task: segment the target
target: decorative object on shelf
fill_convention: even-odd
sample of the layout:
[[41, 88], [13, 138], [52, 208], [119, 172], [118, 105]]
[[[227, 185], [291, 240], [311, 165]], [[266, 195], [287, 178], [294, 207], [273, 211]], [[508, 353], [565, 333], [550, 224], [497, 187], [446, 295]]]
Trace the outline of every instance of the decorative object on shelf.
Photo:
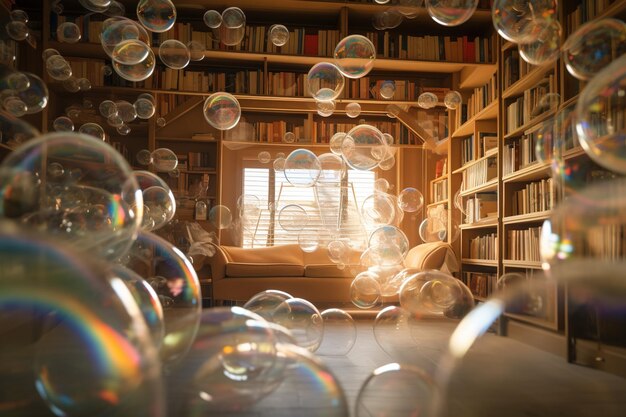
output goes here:
[[174, 26], [177, 16], [177, 11], [173, 2], [169, 0], [140, 0], [137, 6], [136, 12], [140, 23], [149, 31], [159, 33], [168, 31]]
[[478, 5], [479, 0], [425, 0], [425, 5], [429, 14], [434, 21], [444, 26], [457, 26], [469, 20], [474, 13]]

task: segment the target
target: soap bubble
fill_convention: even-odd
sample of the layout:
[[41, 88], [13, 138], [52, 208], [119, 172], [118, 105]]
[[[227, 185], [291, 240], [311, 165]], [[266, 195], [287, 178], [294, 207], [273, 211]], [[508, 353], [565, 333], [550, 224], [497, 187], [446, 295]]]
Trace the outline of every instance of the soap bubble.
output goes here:
[[317, 112], [318, 114], [319, 115], [323, 117], [327, 117], [331, 116], [334, 112], [336, 106], [336, 102], [333, 100], [329, 100], [331, 101], [316, 101]]
[[135, 111], [138, 118], [146, 120], [151, 118], [155, 114], [156, 110], [155, 106], [153, 102], [147, 98], [138, 98], [133, 105]]
[[75, 23], [69, 22], [62, 22], [57, 28], [57, 39], [59, 42], [74, 43], [78, 42], [81, 38], [81, 32], [79, 27]]
[[261, 212], [260, 205], [260, 201], [258, 197], [254, 195], [250, 194], [242, 194], [238, 199], [237, 206], [241, 219], [250, 219], [256, 222]]
[[[355, 417], [380, 417], [390, 415], [413, 415], [417, 416], [428, 415], [433, 403], [434, 393], [438, 388], [429, 374], [418, 367], [405, 364], [391, 363], [375, 369], [362, 385], [357, 396]], [[389, 400], [393, 397], [403, 399], [400, 401]]]
[[419, 95], [417, 102], [419, 107], [426, 109], [429, 109], [435, 107], [438, 103], [438, 97], [433, 93], [427, 92]]
[[107, 65], [103, 65], [105, 66], [102, 66], [102, 73], [104, 77], [108, 77], [112, 75], [113, 71], [111, 67], [112, 66]]
[[404, 257], [406, 256], [410, 248], [408, 239], [404, 232], [395, 226], [390, 225], [386, 225], [376, 228], [371, 234], [368, 241], [368, 247], [374, 247], [382, 245], [396, 245]]
[[340, 183], [344, 173], [344, 164], [342, 158], [332, 153], [324, 153], [318, 157], [321, 167], [321, 171], [320, 175], [318, 179], [318, 183], [329, 183], [338, 184]]
[[80, 90], [84, 91], [88, 91], [92, 88], [90, 80], [86, 78], [80, 78], [76, 80]]
[[[110, 146], [102, 141], [87, 135], [70, 132], [45, 134], [36, 140], [31, 140], [13, 152], [4, 160], [0, 187], [2, 191], [0, 212], [6, 217], [17, 219], [81, 250], [100, 255], [109, 259], [126, 251], [132, 243], [132, 239], [141, 222], [143, 205], [136, 182], [126, 160]], [[38, 172], [50, 162], [62, 160], [66, 175], [59, 178], [48, 178], [46, 182], [38, 182]], [[106, 169], [102, 166], [106, 160]], [[93, 160], [92, 164], [84, 163]]]
[[209, 28], [216, 29], [220, 27], [222, 23], [222, 16], [218, 11], [214, 10], [207, 10], [203, 16], [203, 20], [204, 22]]
[[26, 39], [29, 35], [29, 30], [27, 26], [24, 22], [18, 21], [9, 21], [5, 26], [6, 31], [10, 38], [17, 41], [22, 41]]
[[123, 136], [130, 134], [131, 130], [131, 127], [125, 124], [122, 124], [122, 125], [116, 128], [117, 133]]
[[285, 161], [285, 165], [284, 169], [285, 177], [290, 184], [297, 187], [310, 187], [316, 183], [321, 173], [321, 164], [317, 156], [312, 152], [306, 149], [296, 149], [289, 154]]
[[59, 116], [54, 120], [53, 125], [53, 129], [58, 132], [70, 132], [74, 130], [74, 125], [71, 119], [67, 117], [63, 116]]
[[103, 128], [99, 124], [95, 123], [88, 122], [80, 126], [79, 133], [85, 134], [103, 141], [106, 139], [106, 134]]
[[341, 152], [346, 162], [351, 168], [359, 170], [370, 170], [376, 167], [380, 161], [380, 156], [384, 155], [385, 144], [382, 132], [370, 125], [362, 124], [353, 128], [348, 132], [341, 145]]
[[116, 129], [124, 125], [124, 122], [120, 116], [116, 113], [114, 113], [107, 118], [107, 124], [111, 126], [116, 128]]
[[557, 20], [547, 21], [543, 20], [538, 23], [541, 27], [538, 31], [538, 35], [535, 41], [525, 44], [519, 45], [519, 52], [521, 57], [527, 62], [533, 65], [543, 65], [558, 59], [561, 48], [561, 25]]
[[158, 117], [160, 118], [157, 118], [156, 123], [158, 127], [165, 127], [167, 123], [166, 119], [162, 117]]
[[42, 58], [43, 62], [47, 62], [50, 57], [55, 55], [60, 56], [60, 55], [59, 51], [53, 48], [46, 48], [42, 53]]
[[113, 17], [124, 16], [126, 13], [126, 9], [124, 5], [118, 1], [112, 0], [109, 6], [106, 11], [106, 15], [109, 16]]
[[16, 97], [10, 96], [5, 99], [3, 103], [5, 110], [16, 117], [20, 117], [26, 114], [27, 110], [28, 110], [26, 105], [23, 101]]
[[239, 7], [229, 7], [222, 12], [222, 23], [219, 29], [219, 34], [220, 40], [224, 45], [233, 46], [237, 45], [242, 41], [245, 34], [245, 30], [246, 18], [244, 13]]
[[206, 48], [204, 44], [198, 41], [193, 40], [188, 42], [186, 46], [190, 54], [190, 59], [194, 61], [201, 61], [205, 58]]
[[[73, 73], [70, 65], [62, 56], [58, 55], [52, 55], [46, 62], [46, 70], [49, 76], [53, 79], [59, 81], [63, 81], [67, 80], [71, 78]], [[77, 87], [80, 88], [80, 86]]]
[[124, 259], [124, 265], [145, 278], [156, 292], [163, 308], [165, 329], [165, 334], [160, 353], [162, 360], [167, 363], [173, 363], [181, 360], [187, 352], [195, 339], [200, 319], [201, 309], [201, 295], [198, 277], [189, 260], [181, 251], [170, 243], [152, 233], [144, 231], [139, 231], [137, 238], [129, 253]]
[[129, 102], [125, 100], [119, 100], [114, 102], [117, 110], [117, 114], [121, 119], [125, 123], [129, 123], [135, 120], [137, 116], [137, 113], [134, 106]]
[[221, 205], [217, 205], [212, 207], [210, 211], [208, 216], [209, 220], [213, 226], [220, 230], [229, 228], [232, 223], [232, 215], [230, 210], [227, 206]]
[[367, 37], [360, 35], [349, 35], [341, 40], [335, 48], [333, 55], [337, 66], [344, 75], [349, 78], [360, 78], [368, 74], [373, 68], [376, 55], [376, 51], [374, 45]]
[[306, 227], [308, 223], [308, 216], [305, 209], [301, 206], [296, 204], [285, 205], [279, 212], [278, 217], [278, 222], [281, 227], [285, 230], [290, 231], [299, 231]]
[[308, 230], [304, 229], [298, 235], [298, 242], [299, 246], [303, 252], [310, 253], [315, 252], [319, 246], [320, 242], [320, 236], [316, 231], [312, 230]]
[[413, 187], [408, 187], [402, 190], [398, 198], [398, 204], [401, 209], [406, 212], [415, 212], [420, 211], [422, 207], [424, 202], [424, 198], [421, 192]]
[[350, 298], [353, 304], [359, 308], [363, 309], [367, 309], [375, 307], [381, 303], [382, 299], [380, 285], [378, 282], [376, 274], [370, 271], [365, 271], [358, 274], [351, 283], [350, 292]]
[[80, 85], [78, 84], [78, 80], [76, 77], [72, 76], [71, 77], [63, 81], [62, 84], [65, 89], [70, 92], [76, 92], [80, 91]]
[[277, 290], [266, 290], [256, 294], [247, 301], [242, 307], [258, 315], [269, 321], [273, 321], [273, 315], [276, 310], [282, 303], [288, 299], [293, 298], [291, 295], [285, 292]]
[[29, 124], [15, 117], [4, 111], [0, 111], [0, 131], [2, 132], [3, 138], [2, 142], [13, 147], [18, 146], [30, 139], [40, 136], [40, 133], [33, 127]]
[[175, 153], [171, 149], [165, 148], [157, 148], [151, 153], [151, 157], [152, 163], [156, 171], [161, 172], [168, 172], [173, 170], [177, 168], [178, 163], [178, 159]]
[[[15, 104], [19, 104], [20, 108], [25, 106], [25, 114], [33, 114], [42, 111], [47, 105], [49, 97], [48, 88], [42, 79], [36, 75], [26, 72], [22, 72], [20, 76], [22, 87], [27, 83], [29, 87], [18, 90], [13, 90], [13, 94], [10, 96], [18, 99], [24, 104], [14, 103]], [[0, 89], [8, 89], [9, 84], [12, 80], [11, 77], [5, 77], [0, 82]]]
[[396, 213], [397, 209], [395, 201], [387, 194], [377, 192], [365, 198], [361, 206], [361, 215], [364, 223], [370, 225], [392, 224], [397, 215]]
[[24, 91], [30, 87], [30, 80], [27, 75], [21, 72], [14, 72], [7, 75], [4, 80], [8, 89], [13, 90], [20, 91]]
[[99, 0], [79, 0], [79, 3], [88, 10], [89, 10], [96, 13], [105, 13], [110, 5], [110, 1], [108, 4], [104, 4], [108, 2], [103, 2]]
[[345, 85], [345, 79], [338, 67], [328, 62], [321, 62], [314, 65], [307, 74], [306, 86], [313, 98], [317, 101], [328, 101], [333, 100], [339, 97], [343, 90]]
[[190, 53], [184, 43], [174, 39], [169, 39], [160, 44], [159, 51], [159, 56], [162, 62], [168, 67], [177, 70], [185, 68], [190, 63]]
[[624, 125], [622, 119], [618, 116], [624, 109], [624, 98], [626, 87], [626, 55], [624, 55], [599, 72], [582, 91], [576, 107], [576, 128], [581, 146], [593, 161], [606, 168], [621, 174], [626, 173], [626, 148], [624, 142]]
[[152, 49], [150, 49], [147, 58], [143, 61], [137, 64], [131, 65], [125, 65], [113, 60], [113, 68], [118, 75], [127, 81], [136, 82], [142, 81], [150, 77], [154, 71], [156, 63], [156, 58]]
[[[17, 339], [3, 345], [3, 366], [0, 372], [2, 379], [12, 378], [15, 383], [29, 381], [32, 387], [29, 391], [20, 388], [13, 390], [11, 412], [23, 415], [54, 415], [51, 410], [64, 415], [86, 415], [130, 413], [140, 413], [148, 407], [164, 413], [164, 391], [158, 354], [131, 294], [120, 279], [112, 275], [110, 266], [77, 252], [56, 239], [5, 224], [0, 235], [0, 261], [5, 269], [0, 284], [0, 314], [3, 330], [15, 328], [16, 323], [29, 329], [46, 329], [37, 333], [36, 344], [31, 340]], [[119, 352], [124, 352], [134, 359], [130, 362], [119, 357]], [[101, 397], [104, 391], [120, 402]]]
[[92, 109], [93, 107], [93, 102], [90, 100], [85, 98], [82, 102], [82, 105], [84, 109]]
[[342, 132], [336, 132], [331, 138], [329, 142], [330, 149], [333, 154], [340, 156], [342, 155], [341, 147], [344, 139], [346, 137], [346, 133]]
[[385, 193], [390, 189], [390, 185], [388, 181], [384, 178], [378, 178], [374, 183], [374, 190], [378, 192]]
[[296, 141], [296, 137], [294, 133], [292, 132], [286, 132], [282, 139], [284, 143], [293, 143]]
[[334, 263], [339, 264], [345, 264], [349, 262], [350, 254], [351, 250], [348, 244], [343, 241], [339, 240], [334, 240], [329, 242], [327, 246], [328, 254], [329, 259]]
[[453, 110], [457, 109], [461, 104], [462, 102], [462, 98], [459, 92], [455, 91], [450, 91], [445, 95], [444, 99], [444, 103], [447, 108]]
[[324, 330], [324, 323], [319, 311], [313, 304], [306, 300], [301, 298], [289, 298], [279, 305], [273, 313], [273, 322], [282, 326], [289, 330], [297, 343], [297, 345], [306, 349], [311, 352], [315, 352], [321, 344]]
[[427, 10], [429, 14], [435, 22], [445, 26], [456, 26], [461, 24], [470, 19], [476, 9], [478, 4], [478, 0], [426, 0], [425, 3]]
[[396, 86], [394, 81], [390, 80], [384, 80], [381, 85], [379, 92], [382, 98], [387, 99], [391, 99], [394, 95], [396, 90]]
[[492, 20], [495, 28], [502, 37], [509, 41], [521, 44], [533, 42], [537, 39], [538, 33], [538, 28], [536, 24], [538, 19], [552, 20], [556, 19], [557, 5], [556, 0], [537, 0], [529, 1], [507, 0], [495, 0], [492, 4]]
[[176, 20], [177, 14], [176, 8], [173, 2], [169, 0], [139, 0], [136, 11], [139, 22], [147, 29], [152, 32], [166, 32], [174, 26]]
[[400, 303], [401, 307], [413, 314], [421, 313], [442, 314], [447, 317], [461, 317], [468, 313], [474, 306], [474, 300], [472, 295], [468, 288], [460, 281], [450, 275], [440, 271], [434, 270], [420, 272], [407, 278], [402, 285], [400, 289]]
[[355, 102], [352, 102], [347, 104], [345, 108], [346, 112], [346, 115], [351, 118], [355, 118], [359, 116], [361, 112], [361, 107], [359, 103]]
[[262, 151], [258, 153], [257, 157], [258, 161], [265, 164], [265, 163], [269, 163], [271, 159], [271, 155], [269, 152], [265, 151]]
[[241, 115], [241, 109], [238, 100], [231, 94], [223, 92], [219, 92], [211, 95], [205, 100], [203, 111], [205, 118], [210, 125], [219, 130], [229, 130], [236, 126], [240, 119]]
[[10, 12], [10, 17], [11, 21], [17, 21], [25, 23], [27, 23], [29, 20], [28, 14], [24, 11], [19, 9], [15, 9]]
[[283, 25], [277, 24], [273, 24], [275, 25], [270, 26], [268, 35], [270, 40], [274, 45], [279, 47], [284, 45], [288, 42], [289, 38], [289, 32], [287, 28]]
[[[104, 51], [109, 57], [113, 58], [115, 50], [119, 44], [129, 40], [133, 40], [141, 42], [149, 47], [151, 38], [147, 31], [138, 23], [130, 19], [122, 17], [107, 18], [103, 23], [100, 35], [100, 42]], [[149, 48], [148, 56], [152, 53], [151, 49]]]
[[445, 241], [447, 237], [447, 232], [446, 223], [439, 219], [430, 217], [423, 220], [419, 227], [419, 235], [423, 242], [428, 242]]
[[285, 163], [286, 159], [283, 157], [279, 158], [275, 158], [274, 162], [273, 163], [273, 169], [277, 172], [282, 172], [284, 171]]
[[[143, 195], [144, 208], [148, 209], [144, 214], [143, 229], [147, 231], [155, 230], [160, 228], [172, 220], [176, 211], [176, 203], [175, 198], [170, 188], [164, 180], [152, 172], [139, 170], [141, 171], [133, 171]], [[151, 226], [148, 228], [144, 227], [147, 224]]]
[[588, 80], [594, 77], [597, 73], [626, 52], [626, 25], [623, 21], [612, 18], [606, 18], [589, 22], [581, 26], [572, 34], [568, 38], [563, 46], [563, 60], [569, 73], [580, 80]]
[[114, 48], [111, 54], [111, 58], [115, 61], [127, 65], [134, 65], [143, 61], [149, 56], [150, 46], [138, 39], [126, 39], [117, 44]]
[[[383, 267], [399, 265], [403, 262], [404, 256], [401, 248], [392, 242], [383, 241], [375, 246], [371, 246], [366, 249], [361, 256], [361, 265], [370, 268], [370, 271], [377, 272], [372, 267], [382, 266]], [[377, 277], [379, 285], [382, 281], [381, 277]]]
[[323, 337], [320, 345], [316, 352], [317, 355], [324, 356], [344, 356], [348, 354], [355, 344], [357, 336], [357, 329], [353, 317], [347, 312], [337, 308], [331, 308], [321, 312], [321, 317], [323, 321]]

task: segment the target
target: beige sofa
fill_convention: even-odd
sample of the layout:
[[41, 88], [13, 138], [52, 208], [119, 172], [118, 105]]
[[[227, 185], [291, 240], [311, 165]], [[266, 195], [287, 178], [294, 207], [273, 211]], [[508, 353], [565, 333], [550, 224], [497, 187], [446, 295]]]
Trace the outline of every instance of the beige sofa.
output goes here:
[[[350, 266], [340, 269], [329, 260], [326, 249], [319, 249], [312, 253], [304, 253], [297, 244], [279, 246], [248, 249], [236, 247], [214, 245], [215, 253], [208, 261], [211, 268], [213, 299], [218, 302], [226, 300], [245, 301], [261, 291], [272, 289], [284, 291], [296, 297], [304, 298], [314, 303], [350, 303], [350, 284], [358, 270]], [[435, 269], [446, 269], [454, 272], [456, 262], [451, 247], [443, 242], [420, 244], [410, 250], [405, 260], [405, 266], [422, 270]], [[358, 264], [359, 252], [353, 252], [351, 263]]]

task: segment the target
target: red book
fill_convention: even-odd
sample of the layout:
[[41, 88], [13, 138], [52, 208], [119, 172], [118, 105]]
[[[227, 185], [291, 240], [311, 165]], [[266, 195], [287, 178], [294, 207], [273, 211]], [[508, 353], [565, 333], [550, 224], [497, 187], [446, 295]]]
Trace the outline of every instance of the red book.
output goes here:
[[318, 54], [318, 34], [305, 34], [304, 41], [304, 55], [317, 56]]
[[468, 41], [466, 45], [465, 53], [466, 55], [464, 61], [467, 62], [476, 62], [475, 51], [475, 42], [473, 41]]

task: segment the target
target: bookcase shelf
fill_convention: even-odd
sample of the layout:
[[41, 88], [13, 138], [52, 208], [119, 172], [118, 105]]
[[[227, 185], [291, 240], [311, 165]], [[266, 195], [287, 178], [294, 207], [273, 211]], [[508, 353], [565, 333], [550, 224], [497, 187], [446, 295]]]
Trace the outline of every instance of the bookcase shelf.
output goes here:
[[498, 267], [498, 261], [496, 260], [471, 259], [469, 258], [462, 258], [462, 263], [468, 265], [472, 265], [490, 267]]
[[515, 137], [520, 136], [535, 126], [549, 119], [555, 115], [556, 110], [551, 110], [538, 116], [533, 118], [527, 123], [504, 135], [504, 139], [505, 141]]
[[497, 157], [497, 153], [490, 153], [485, 156], [478, 158], [467, 163], [453, 171], [452, 174], [456, 174], [461, 173], [471, 167], [487, 159]]
[[488, 106], [484, 108], [479, 112], [467, 121], [461, 126], [452, 133], [452, 138], [458, 138], [472, 134], [474, 129], [474, 125], [476, 121], [485, 120], [495, 120], [498, 115], [498, 105], [500, 101], [496, 100], [491, 102]]
[[525, 75], [503, 91], [501, 97], [505, 99], [514, 97], [524, 93], [524, 91], [532, 87], [542, 80], [547, 72], [554, 69], [554, 64], [548, 64], [534, 67], [529, 73]]
[[525, 214], [504, 217], [502, 220], [503, 225], [511, 224], [515, 224], [529, 222], [533, 222], [542, 221], [548, 219], [550, 216], [551, 210], [546, 210], [548, 211], [543, 211]]
[[559, 327], [556, 321], [540, 318], [535, 317], [527, 315], [509, 313], [505, 313], [505, 316], [511, 318], [537, 326], [557, 331]]
[[528, 261], [514, 260], [504, 259], [502, 264], [506, 267], [526, 268], [529, 269], [542, 269], [542, 262]]
[[496, 228], [498, 225], [498, 217], [488, 217], [472, 223], [463, 224], [458, 227], [462, 230], [467, 230], [487, 228]]
[[506, 183], [509, 182], [517, 182], [528, 181], [546, 177], [551, 174], [551, 164], [548, 162], [542, 163], [536, 162], [530, 165], [529, 165], [503, 177], [502, 181]]
[[499, 179], [495, 178], [478, 187], [476, 187], [466, 190], [460, 192], [460, 195], [464, 197], [477, 193], [492, 191], [496, 191], [498, 189]]

